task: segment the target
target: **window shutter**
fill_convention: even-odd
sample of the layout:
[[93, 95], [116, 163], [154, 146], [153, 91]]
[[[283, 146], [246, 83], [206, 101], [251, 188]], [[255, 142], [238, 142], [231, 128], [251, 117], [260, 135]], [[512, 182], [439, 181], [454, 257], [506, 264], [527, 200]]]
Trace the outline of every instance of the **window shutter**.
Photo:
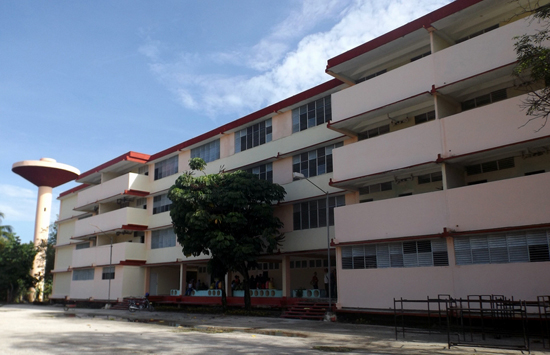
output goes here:
[[389, 245], [388, 243], [384, 243], [382, 244], [377, 244], [376, 247], [376, 255], [377, 267], [380, 268], [387, 268], [391, 266], [390, 261]]

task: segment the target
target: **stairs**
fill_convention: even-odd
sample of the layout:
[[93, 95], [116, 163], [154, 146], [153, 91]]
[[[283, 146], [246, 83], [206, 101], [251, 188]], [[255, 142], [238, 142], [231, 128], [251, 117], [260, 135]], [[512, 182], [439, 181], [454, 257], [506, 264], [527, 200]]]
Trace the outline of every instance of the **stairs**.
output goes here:
[[111, 309], [120, 310], [128, 310], [129, 304], [128, 306], [129, 300], [128, 298], [124, 298], [122, 302], [119, 302], [111, 306]]
[[283, 318], [303, 319], [314, 320], [323, 320], [326, 312], [327, 312], [329, 305], [328, 303], [318, 302], [315, 303], [311, 302], [299, 302], [292, 306], [284, 312], [281, 316]]

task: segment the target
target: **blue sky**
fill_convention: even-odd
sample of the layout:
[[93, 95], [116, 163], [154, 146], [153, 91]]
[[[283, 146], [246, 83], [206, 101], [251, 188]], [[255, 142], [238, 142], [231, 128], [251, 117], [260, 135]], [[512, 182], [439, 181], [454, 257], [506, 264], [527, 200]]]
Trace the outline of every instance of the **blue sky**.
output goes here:
[[[139, 0], [51, 1], [5, 0], [0, 2], [0, 171], [0, 211], [6, 214], [2, 224], [12, 225], [23, 241], [32, 241], [37, 188], [11, 171], [12, 164], [22, 160], [37, 160], [45, 156], [73, 166], [84, 172], [130, 150], [148, 154], [155, 153], [316, 85], [331, 79], [324, 71], [328, 59], [406, 23], [450, 2], [446, 0], [306, 0], [252, 1], [174, 0], [152, 1]], [[56, 198], [60, 193], [77, 185], [71, 182], [54, 189], [53, 221], [59, 208]]]

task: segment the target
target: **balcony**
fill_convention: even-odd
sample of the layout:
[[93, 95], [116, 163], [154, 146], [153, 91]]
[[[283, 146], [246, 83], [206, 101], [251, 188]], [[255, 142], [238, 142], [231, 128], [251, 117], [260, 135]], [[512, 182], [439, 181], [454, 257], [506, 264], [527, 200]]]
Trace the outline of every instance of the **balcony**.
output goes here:
[[78, 198], [75, 209], [80, 209], [88, 205], [103, 201], [103, 200], [124, 194], [130, 191], [137, 191], [145, 193], [149, 193], [149, 177], [147, 176], [133, 173], [129, 173], [122, 176], [118, 177], [82, 191], [78, 194]]
[[[74, 250], [72, 254], [72, 260], [71, 267], [84, 267], [94, 265], [110, 265], [110, 245], [103, 245], [101, 246], [78, 250]], [[122, 261], [129, 260], [145, 260], [146, 256], [146, 245], [141, 243], [131, 243], [127, 242], [125, 243], [121, 243], [113, 244], [112, 257], [112, 264], [116, 265]]]
[[475, 109], [462, 112], [453, 116], [449, 116], [441, 120], [445, 133], [446, 154], [442, 156], [456, 156], [535, 139], [543, 137], [549, 133], [544, 130], [537, 132], [529, 126], [519, 128], [528, 121], [528, 116], [519, 108], [526, 95], [522, 95]]
[[402, 100], [421, 93], [430, 91], [434, 82], [433, 59], [429, 56], [390, 71], [372, 79], [363, 82], [336, 93], [332, 94], [332, 123], [336, 123], [347, 118]]
[[435, 161], [442, 152], [439, 122], [436, 120], [412, 127], [354, 143], [333, 150], [334, 163], [334, 178], [336, 182], [409, 166]]
[[79, 237], [97, 234], [104, 232], [113, 231], [119, 229], [124, 229], [130, 226], [140, 226], [147, 227], [149, 218], [147, 210], [136, 208], [127, 207], [98, 215], [80, 220], [75, 223], [75, 228], [74, 237]]
[[550, 199], [550, 189], [545, 188], [550, 185], [550, 173], [520, 177], [448, 190], [345, 206], [335, 209], [335, 234], [337, 241], [341, 243], [438, 234], [442, 233], [444, 228], [459, 232], [543, 224], [549, 222], [547, 203]]
[[514, 37], [524, 34], [533, 34], [539, 27], [535, 21], [530, 26], [529, 19], [521, 19], [474, 38], [447, 48], [432, 55], [435, 74], [435, 86], [439, 87], [506, 65], [513, 63], [517, 60], [514, 48]]

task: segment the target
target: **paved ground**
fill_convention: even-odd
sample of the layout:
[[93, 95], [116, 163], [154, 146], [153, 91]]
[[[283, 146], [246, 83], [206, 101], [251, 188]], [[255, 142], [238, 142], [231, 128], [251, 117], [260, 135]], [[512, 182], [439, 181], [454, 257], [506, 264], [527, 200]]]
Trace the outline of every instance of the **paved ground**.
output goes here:
[[[462, 347], [446, 348], [446, 337], [407, 334], [405, 341], [395, 341], [394, 327], [372, 326], [272, 318], [209, 315], [163, 312], [141, 312], [131, 313], [127, 311], [109, 310], [72, 309], [66, 312], [61, 307], [23, 305], [7, 305], [0, 308], [0, 354], [202, 354], [334, 354], [338, 353], [379, 355], [400, 354], [416, 355], [439, 354], [521, 354], [521, 351]], [[536, 348], [531, 354], [550, 354]]]

